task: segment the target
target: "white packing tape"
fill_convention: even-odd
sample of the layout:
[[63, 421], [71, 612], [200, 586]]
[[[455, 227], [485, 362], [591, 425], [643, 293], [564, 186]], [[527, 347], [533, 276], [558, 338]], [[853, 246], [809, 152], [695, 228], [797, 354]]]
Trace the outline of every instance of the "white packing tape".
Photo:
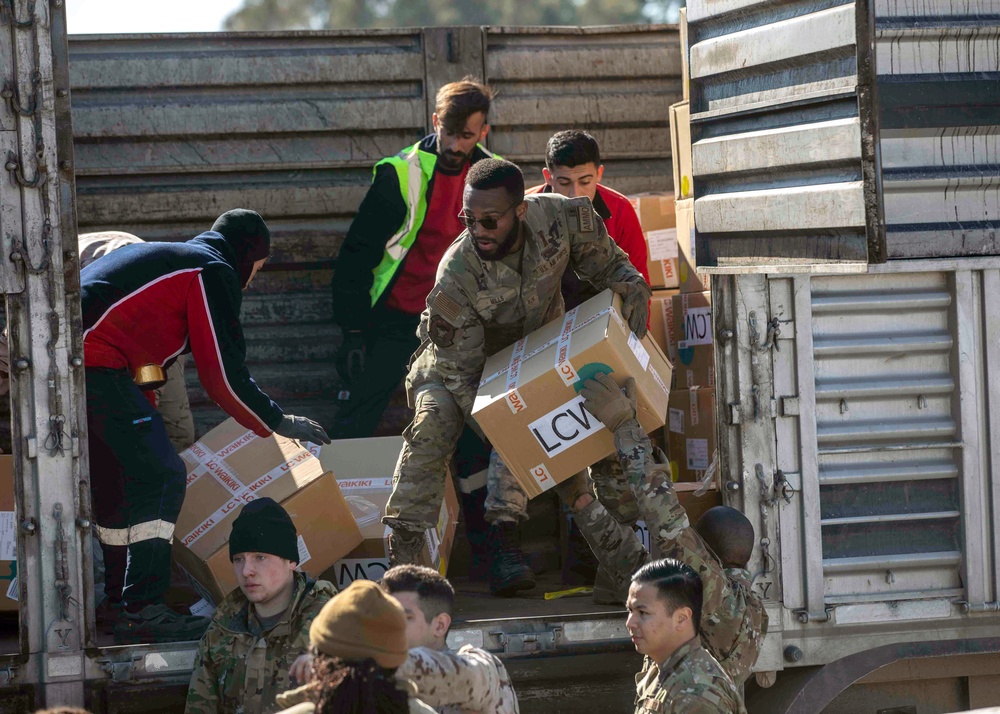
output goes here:
[[565, 314], [558, 342], [555, 360], [555, 369], [561, 379], [566, 386], [571, 386], [580, 378], [570, 361], [570, 346], [574, 323], [578, 312], [578, 308], [574, 308]]
[[517, 389], [517, 384], [526, 344], [526, 338], [522, 338], [515, 343], [510, 361], [507, 370], [508, 375], [507, 379], [505, 399], [512, 413], [516, 414], [526, 409], [526, 404]]

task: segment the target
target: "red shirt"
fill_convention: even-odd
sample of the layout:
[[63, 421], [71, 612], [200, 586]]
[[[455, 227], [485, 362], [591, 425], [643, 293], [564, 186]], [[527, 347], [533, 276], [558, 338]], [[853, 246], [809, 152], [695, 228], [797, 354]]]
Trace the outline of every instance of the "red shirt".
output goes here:
[[463, 207], [462, 200], [466, 175], [469, 168], [467, 164], [460, 174], [450, 175], [439, 170], [435, 172], [433, 188], [423, 223], [405, 259], [405, 264], [399, 274], [386, 301], [387, 307], [407, 314], [418, 315], [425, 309], [427, 297], [435, 283], [438, 264], [449, 246], [465, 230], [457, 217]]
[[[609, 235], [628, 256], [630, 261], [648, 283], [649, 279], [648, 266], [648, 249], [640, 223], [635, 211], [626, 197], [614, 190], [599, 184], [594, 202], [595, 211], [602, 217]], [[546, 184], [527, 189], [526, 194], [549, 193], [552, 189]]]

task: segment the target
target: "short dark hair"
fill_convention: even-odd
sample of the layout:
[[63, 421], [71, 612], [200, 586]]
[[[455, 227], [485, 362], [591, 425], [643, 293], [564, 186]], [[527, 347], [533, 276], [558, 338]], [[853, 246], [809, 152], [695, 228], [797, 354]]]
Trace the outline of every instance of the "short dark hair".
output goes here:
[[747, 517], [739, 510], [725, 506], [716, 506], [705, 512], [694, 526], [696, 532], [727, 568], [745, 568], [751, 556], [755, 538], [753, 526]]
[[689, 607], [692, 611], [692, 618], [696, 633], [700, 632], [700, 623], [703, 595], [703, 585], [699, 576], [690, 566], [675, 559], [670, 558], [648, 562], [632, 575], [632, 583], [639, 585], [654, 585], [657, 589], [659, 596], [668, 606], [670, 614], [680, 607]]
[[451, 616], [454, 608], [455, 590], [448, 580], [433, 568], [409, 564], [392, 567], [382, 576], [381, 586], [390, 594], [405, 592], [414, 592], [418, 595], [425, 618], [428, 623], [435, 617], [442, 612]]
[[573, 129], [557, 132], [548, 140], [545, 160], [546, 166], [550, 171], [556, 166], [571, 168], [589, 163], [593, 163], [598, 168], [601, 164], [599, 145], [592, 135], [582, 130]]
[[493, 158], [481, 160], [472, 165], [468, 172], [466, 179], [466, 186], [476, 190], [489, 190], [497, 188], [504, 188], [513, 201], [518, 202], [524, 199], [524, 178], [520, 168], [516, 164], [500, 159]]
[[462, 80], [443, 85], [436, 95], [435, 108], [439, 123], [450, 133], [460, 133], [473, 114], [482, 112], [488, 119], [488, 114], [494, 94], [490, 87], [471, 76], [466, 76]]

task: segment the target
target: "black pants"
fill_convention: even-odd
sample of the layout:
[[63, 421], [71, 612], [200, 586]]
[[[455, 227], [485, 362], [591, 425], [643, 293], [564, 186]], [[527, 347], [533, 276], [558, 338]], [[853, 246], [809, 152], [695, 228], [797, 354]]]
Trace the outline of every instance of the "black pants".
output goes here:
[[409, 360], [420, 344], [416, 331], [421, 317], [378, 306], [372, 316], [372, 328], [365, 334], [366, 342], [365, 367], [361, 376], [350, 385], [350, 396], [339, 412], [330, 438], [337, 439], [368, 438], [376, 431], [381, 418], [393, 395], [406, 375]]
[[162, 600], [170, 581], [171, 545], [174, 527], [184, 499], [187, 471], [168, 438], [162, 418], [124, 370], [88, 368], [86, 372], [88, 424], [92, 505], [106, 564], [105, 588], [110, 600], [122, 599], [130, 607]]

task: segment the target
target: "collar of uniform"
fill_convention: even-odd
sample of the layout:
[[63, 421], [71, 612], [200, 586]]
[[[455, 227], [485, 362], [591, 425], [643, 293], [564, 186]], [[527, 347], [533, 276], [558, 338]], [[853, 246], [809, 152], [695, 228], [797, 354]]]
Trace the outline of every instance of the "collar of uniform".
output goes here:
[[[606, 222], [612, 215], [609, 207], [602, 196], [601, 189], [602, 187], [599, 185], [592, 204], [597, 214]], [[546, 183], [543, 189], [542, 187], [541, 193], [552, 193], [553, 191], [551, 186]]]
[[694, 651], [701, 649], [700, 636], [696, 635], [680, 646], [663, 665], [659, 667], [659, 672], [661, 681], [674, 672], [683, 660]]

